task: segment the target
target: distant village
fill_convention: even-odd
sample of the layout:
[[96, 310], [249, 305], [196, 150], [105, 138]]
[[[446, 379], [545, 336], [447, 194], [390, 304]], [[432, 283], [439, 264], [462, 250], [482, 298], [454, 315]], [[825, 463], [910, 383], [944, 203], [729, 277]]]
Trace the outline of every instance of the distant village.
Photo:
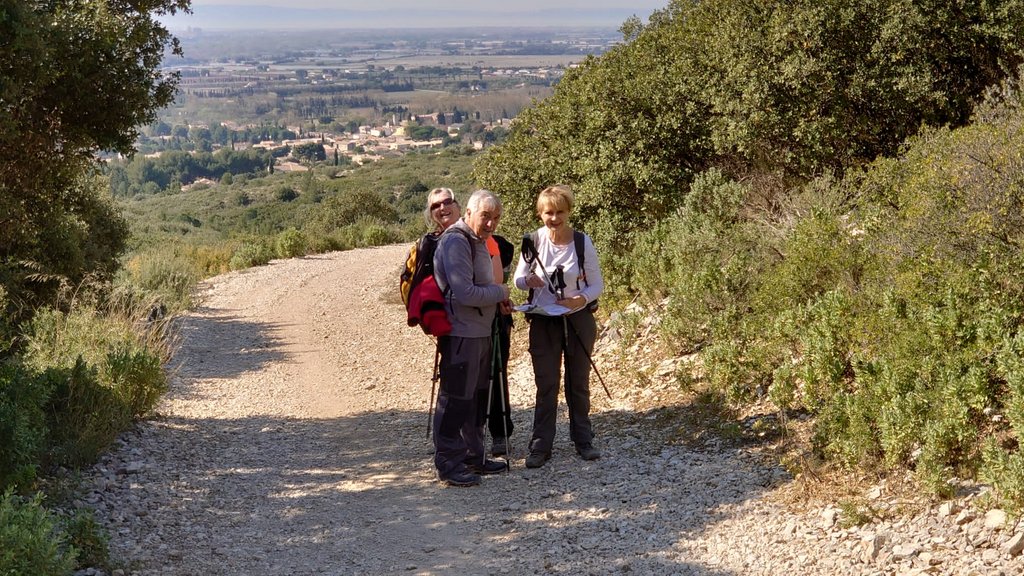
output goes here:
[[[362, 125], [358, 128], [358, 132], [337, 134], [326, 131], [306, 135], [300, 138], [280, 140], [266, 140], [254, 144], [240, 143], [234, 144], [235, 149], [256, 148], [272, 152], [287, 147], [293, 150], [297, 147], [319, 144], [323, 146], [327, 163], [336, 158], [345, 158], [353, 164], [358, 165], [378, 161], [386, 157], [399, 155], [411, 151], [443, 147], [447, 140], [442, 137], [425, 140], [412, 139], [407, 132], [412, 127], [433, 126], [446, 131], [450, 138], [458, 138], [465, 124], [439, 122], [438, 113], [422, 115], [414, 115], [411, 120], [400, 122], [395, 118], [379, 126]], [[274, 164], [274, 171], [306, 171], [312, 167], [289, 154], [277, 159]], [[490, 131], [496, 127], [509, 128], [513, 120], [505, 117], [492, 122], [483, 123], [484, 131]], [[477, 150], [484, 148], [485, 139], [473, 139], [467, 143]], [[232, 122], [221, 122], [229, 130], [240, 130], [245, 127]], [[301, 133], [299, 127], [288, 127], [294, 132]], [[150, 157], [160, 156], [156, 153]]]

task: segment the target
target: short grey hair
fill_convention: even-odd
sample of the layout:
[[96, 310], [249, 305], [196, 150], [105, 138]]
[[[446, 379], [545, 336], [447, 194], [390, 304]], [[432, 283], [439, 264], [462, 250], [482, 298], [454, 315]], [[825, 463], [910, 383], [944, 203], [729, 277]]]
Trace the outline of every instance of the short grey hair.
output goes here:
[[467, 210], [471, 212], [476, 212], [479, 210], [493, 209], [502, 210], [502, 203], [496, 194], [486, 189], [479, 189], [472, 193], [467, 203]]

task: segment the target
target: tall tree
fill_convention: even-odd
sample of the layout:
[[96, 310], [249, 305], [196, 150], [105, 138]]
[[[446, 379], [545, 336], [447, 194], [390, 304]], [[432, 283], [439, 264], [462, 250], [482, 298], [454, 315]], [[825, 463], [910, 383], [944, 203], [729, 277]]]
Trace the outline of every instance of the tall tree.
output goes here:
[[89, 274], [108, 276], [114, 272], [127, 235], [127, 227], [94, 182], [97, 152], [106, 150], [130, 155], [140, 127], [153, 123], [158, 109], [172, 102], [178, 76], [165, 74], [158, 68], [166, 48], [180, 55], [180, 45], [155, 17], [189, 10], [190, 0], [83, 1], [77, 0], [0, 0], [0, 159], [0, 282], [14, 301], [30, 307], [50, 296], [60, 280], [76, 283]]

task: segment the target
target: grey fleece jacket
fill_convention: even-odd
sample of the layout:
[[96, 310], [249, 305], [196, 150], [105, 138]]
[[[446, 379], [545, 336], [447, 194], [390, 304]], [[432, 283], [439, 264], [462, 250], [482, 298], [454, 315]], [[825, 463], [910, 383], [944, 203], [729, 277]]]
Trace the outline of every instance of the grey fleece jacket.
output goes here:
[[[445, 305], [452, 327], [451, 336], [474, 338], [490, 337], [497, 304], [506, 298], [502, 287], [493, 283], [493, 270], [485, 242], [475, 235], [463, 220], [459, 220], [441, 235], [434, 257], [434, 272], [435, 280], [445, 296]], [[468, 234], [470, 241], [461, 233], [456, 228]]]

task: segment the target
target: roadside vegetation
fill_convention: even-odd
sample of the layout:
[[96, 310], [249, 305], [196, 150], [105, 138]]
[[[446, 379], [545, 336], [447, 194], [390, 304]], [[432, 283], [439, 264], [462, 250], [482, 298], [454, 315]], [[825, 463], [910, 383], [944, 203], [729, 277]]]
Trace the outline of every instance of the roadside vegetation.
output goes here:
[[802, 414], [814, 422], [809, 452], [827, 467], [879, 476], [912, 470], [921, 485], [936, 495], [951, 494], [958, 478], [988, 481], [1005, 507], [1024, 507], [1024, 382], [1022, 229], [1024, 168], [1019, 70], [1024, 54], [1024, 7], [1017, 1], [947, 5], [897, 0], [863, 2], [726, 2], [672, 2], [646, 24], [632, 20], [623, 29], [628, 42], [567, 75], [551, 97], [520, 115], [505, 144], [489, 152], [477, 166], [477, 180], [506, 199], [510, 214], [505, 226], [526, 226], [537, 189], [556, 181], [574, 185], [578, 200], [578, 224], [595, 237], [612, 292], [622, 303], [637, 296], [647, 309], [661, 314], [666, 356], [699, 355], [701, 370], [679, 374], [680, 382], [741, 406], [769, 401], [785, 423]]
[[129, 243], [129, 226], [110, 196], [106, 179], [97, 176], [94, 155], [102, 150], [130, 153], [139, 127], [154, 122], [156, 111], [173, 100], [175, 78], [162, 75], [157, 68], [166, 47], [173, 51], [177, 44], [152, 16], [185, 8], [187, 0], [146, 2], [148, 10], [140, 13], [131, 4], [4, 1], [0, 2], [0, 147], [4, 160], [0, 165], [0, 487], [0, 573], [16, 575], [66, 575], [78, 567], [106, 565], [106, 538], [87, 510], [74, 508], [73, 476], [77, 467], [90, 465], [131, 422], [148, 414], [167, 385], [163, 365], [168, 356], [165, 318], [153, 313], [154, 296], [139, 287], [116, 284], [122, 256]]

